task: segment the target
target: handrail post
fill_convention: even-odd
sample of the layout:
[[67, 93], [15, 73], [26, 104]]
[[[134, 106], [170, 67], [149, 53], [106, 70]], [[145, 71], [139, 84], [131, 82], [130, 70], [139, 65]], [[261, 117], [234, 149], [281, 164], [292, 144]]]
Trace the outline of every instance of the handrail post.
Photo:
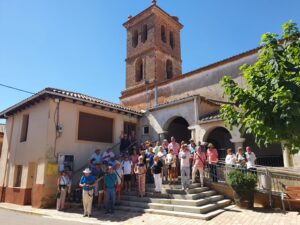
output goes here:
[[268, 167], [265, 167], [265, 171], [266, 175], [267, 183], [269, 182], [269, 186], [268, 184], [269, 187], [267, 188], [269, 200], [269, 205], [271, 209], [272, 207], [272, 183], [271, 172], [266, 168]]

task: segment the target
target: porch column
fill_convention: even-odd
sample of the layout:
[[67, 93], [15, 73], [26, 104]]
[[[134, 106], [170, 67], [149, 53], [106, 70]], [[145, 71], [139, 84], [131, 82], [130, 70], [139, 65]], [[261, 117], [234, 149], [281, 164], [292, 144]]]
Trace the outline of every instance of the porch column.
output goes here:
[[243, 147], [243, 143], [245, 142], [245, 138], [233, 138], [229, 140], [234, 144], [235, 150], [236, 153], [239, 147]]
[[284, 141], [281, 142], [281, 143], [283, 154], [283, 159], [284, 167], [293, 167], [293, 161], [288, 148], [286, 146]]
[[198, 124], [195, 124], [188, 127], [188, 128], [191, 132], [191, 139], [193, 139], [196, 144], [201, 140], [198, 134], [199, 133], [198, 131], [200, 127]]
[[165, 131], [163, 131], [159, 133], [158, 136], [159, 141], [162, 142], [165, 138], [166, 140], [166, 134], [169, 132]]

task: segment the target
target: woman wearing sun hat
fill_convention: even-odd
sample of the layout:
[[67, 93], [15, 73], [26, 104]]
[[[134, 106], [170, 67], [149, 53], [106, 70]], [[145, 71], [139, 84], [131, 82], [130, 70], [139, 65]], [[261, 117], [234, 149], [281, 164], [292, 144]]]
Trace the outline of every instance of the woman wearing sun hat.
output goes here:
[[91, 170], [88, 168], [86, 168], [83, 172], [84, 175], [81, 177], [79, 186], [83, 188], [82, 195], [84, 212], [83, 216], [85, 217], [86, 216], [90, 217], [91, 216], [93, 197], [95, 184], [96, 182], [95, 178], [91, 174]]

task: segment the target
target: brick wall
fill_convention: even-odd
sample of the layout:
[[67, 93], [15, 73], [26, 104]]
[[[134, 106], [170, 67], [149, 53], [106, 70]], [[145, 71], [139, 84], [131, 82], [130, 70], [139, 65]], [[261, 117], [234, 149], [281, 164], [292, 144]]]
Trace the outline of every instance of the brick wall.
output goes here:
[[[181, 27], [177, 25], [172, 17], [168, 17], [152, 12], [153, 13], [147, 12], [143, 18], [127, 26], [127, 47], [126, 70], [126, 89], [139, 86], [144, 84], [147, 79], [150, 83], [154, 81], [156, 77], [156, 82], [160, 82], [166, 80], [166, 64], [167, 60], [171, 60], [173, 67], [173, 77], [178, 76], [182, 74], [181, 61], [180, 32]], [[136, 83], [136, 63], [141, 60], [143, 61], [144, 71], [144, 79]], [[148, 32], [147, 33], [147, 41], [142, 42], [143, 29], [144, 25], [147, 25]], [[165, 26], [166, 42], [163, 42], [161, 38], [161, 27]], [[133, 46], [133, 38], [136, 32], [138, 33], [138, 42], [137, 46]], [[170, 32], [173, 32], [174, 47], [172, 48], [170, 44]]]

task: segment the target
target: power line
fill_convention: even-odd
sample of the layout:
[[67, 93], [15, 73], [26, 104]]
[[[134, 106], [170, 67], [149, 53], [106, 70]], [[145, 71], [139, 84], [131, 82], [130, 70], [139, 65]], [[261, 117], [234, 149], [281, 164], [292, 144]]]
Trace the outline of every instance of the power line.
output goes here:
[[21, 89], [14, 87], [3, 84], [0, 83], [0, 87], [1, 86], [11, 89], [26, 93], [31, 94], [35, 94], [35, 93]]

